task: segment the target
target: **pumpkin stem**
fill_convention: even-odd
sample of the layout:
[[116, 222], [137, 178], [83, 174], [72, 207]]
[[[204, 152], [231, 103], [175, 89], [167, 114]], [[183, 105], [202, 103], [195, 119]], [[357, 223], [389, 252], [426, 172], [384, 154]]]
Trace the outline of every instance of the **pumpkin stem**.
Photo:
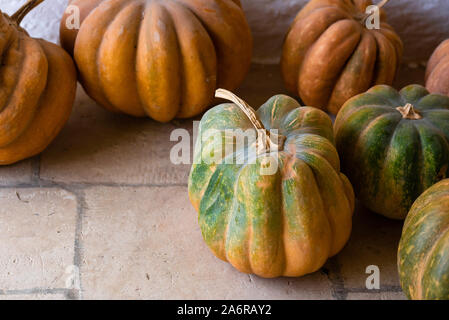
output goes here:
[[404, 119], [417, 120], [422, 119], [422, 117], [419, 112], [419, 111], [415, 109], [413, 105], [409, 103], [408, 102], [405, 106], [401, 107], [397, 107], [396, 110], [398, 110], [402, 115]]
[[257, 156], [263, 153], [267, 153], [271, 151], [279, 151], [283, 149], [283, 145], [286, 138], [283, 136], [274, 134], [265, 129], [263, 125], [257, 117], [255, 110], [244, 101], [230, 91], [223, 89], [217, 89], [216, 92], [215, 97], [225, 99], [230, 101], [237, 105], [245, 114], [249, 119], [257, 132]]
[[30, 0], [22, 6], [18, 11], [11, 16], [12, 20], [13, 19], [19, 26], [25, 16], [36, 7], [44, 1], [45, 0]]
[[377, 3], [378, 8], [381, 9], [383, 8], [381, 7], [383, 7], [391, 0], [382, 0], [381, 3], [380, 1], [378, 5]]
[[[376, 5], [380, 11], [390, 0], [383, 0], [381, 1]], [[361, 14], [362, 18], [361, 20], [364, 25], [366, 21], [370, 15], [371, 14]]]

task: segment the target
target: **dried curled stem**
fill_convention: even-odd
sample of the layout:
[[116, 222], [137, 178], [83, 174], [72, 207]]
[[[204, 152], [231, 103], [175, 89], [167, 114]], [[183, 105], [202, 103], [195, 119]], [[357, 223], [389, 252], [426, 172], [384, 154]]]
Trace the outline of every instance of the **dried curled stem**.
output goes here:
[[267, 153], [271, 151], [278, 151], [282, 150], [282, 146], [285, 140], [285, 137], [278, 135], [271, 134], [263, 125], [257, 117], [255, 110], [244, 101], [230, 91], [223, 89], [217, 89], [216, 92], [215, 97], [225, 99], [230, 101], [237, 105], [245, 114], [249, 119], [257, 132], [257, 154]]
[[383, 0], [378, 4], [377, 5], [379, 8], [380, 9], [386, 5], [389, 1], [390, 0]]
[[398, 110], [400, 112], [404, 119], [415, 120], [423, 119], [422, 118], [422, 117], [418, 110], [416, 110], [412, 104], [408, 103], [405, 106], [401, 107], [397, 107], [396, 110]]
[[22, 6], [18, 11], [11, 16], [12, 20], [13, 19], [19, 26], [25, 16], [36, 7], [41, 4], [44, 0], [30, 0]]

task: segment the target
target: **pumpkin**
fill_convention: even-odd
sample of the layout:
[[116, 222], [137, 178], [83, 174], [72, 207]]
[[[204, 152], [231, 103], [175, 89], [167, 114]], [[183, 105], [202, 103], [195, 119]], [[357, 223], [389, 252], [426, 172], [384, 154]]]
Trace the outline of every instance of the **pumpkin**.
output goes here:
[[[256, 112], [242, 100], [227, 91], [219, 90], [217, 96], [235, 102], [216, 106], [205, 114], [200, 123], [193, 165], [189, 179], [189, 194], [192, 204], [199, 213], [199, 222], [204, 240], [217, 257], [232, 264], [239, 271], [267, 278], [283, 276], [296, 277], [316, 271], [331, 257], [341, 250], [350, 236], [354, 206], [354, 196], [352, 186], [344, 175], [340, 173], [340, 161], [335, 147], [331, 121], [328, 115], [316, 108], [302, 107], [292, 98], [282, 95], [272, 97]], [[240, 137], [239, 132], [253, 134], [246, 144], [238, 143]]]
[[356, 95], [364, 92], [374, 85], [381, 84], [392, 85], [402, 57], [403, 46], [399, 37], [385, 21], [385, 16], [383, 12], [380, 16], [380, 29], [369, 29], [364, 25], [367, 18], [365, 11], [367, 7], [373, 3], [369, 0], [311, 0], [299, 13], [295, 19], [288, 33], [284, 42], [281, 65], [283, 78], [287, 89], [293, 93], [298, 94], [305, 104], [323, 109], [332, 113], [337, 114], [342, 105], [349, 99]]
[[252, 37], [239, 0], [167, 0], [163, 1], [141, 0], [71, 0], [69, 5], [79, 8], [81, 23], [79, 30], [71, 27], [73, 11], [68, 9], [61, 22], [61, 45], [73, 55], [80, 74], [80, 81], [87, 93], [102, 106], [111, 111], [124, 113], [134, 116], [148, 116], [160, 122], [168, 122], [175, 118], [188, 118], [202, 113], [213, 101], [217, 86], [233, 90], [241, 83], [250, 67], [252, 51]]
[[42, 0], [30, 0], [18, 12], [11, 16], [0, 12], [0, 51], [1, 67], [0, 76], [2, 84], [0, 92], [0, 164], [4, 165], [11, 164], [40, 153], [51, 143], [67, 121], [71, 112], [76, 93], [76, 70], [70, 56], [61, 48], [44, 40], [31, 38], [19, 25], [28, 12], [42, 2]]
[[449, 300], [449, 178], [433, 186], [420, 196], [413, 205], [405, 222], [398, 250], [398, 266], [401, 284], [404, 292], [410, 299], [429, 300], [441, 299]]
[[426, 72], [426, 85], [427, 89], [431, 92], [449, 95], [449, 38], [437, 48], [431, 57], [428, 64]]
[[423, 87], [418, 85], [407, 86], [399, 92], [391, 87], [383, 85], [373, 87], [367, 92], [349, 100], [340, 111], [336, 119], [335, 126], [336, 143], [342, 162], [342, 171], [347, 174], [354, 187], [357, 196], [366, 207], [375, 212], [394, 219], [404, 219], [413, 203], [421, 193], [437, 182], [449, 176], [449, 97], [430, 93]]

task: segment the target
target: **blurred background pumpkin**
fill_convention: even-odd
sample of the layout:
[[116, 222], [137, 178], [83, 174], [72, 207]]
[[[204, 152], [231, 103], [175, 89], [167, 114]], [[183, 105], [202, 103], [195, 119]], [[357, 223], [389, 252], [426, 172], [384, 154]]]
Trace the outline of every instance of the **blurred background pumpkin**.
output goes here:
[[79, 7], [81, 14], [81, 29], [69, 28], [67, 22], [71, 12], [66, 12], [61, 21], [61, 45], [73, 55], [79, 71], [80, 81], [88, 94], [102, 106], [114, 112], [120, 112], [135, 116], [148, 116], [160, 122], [167, 122], [175, 118], [188, 118], [202, 113], [214, 100], [214, 93], [217, 87], [234, 90], [243, 80], [250, 66], [252, 53], [252, 36], [239, 0], [175, 0], [158, 1], [136, 0], [73, 0], [68, 4]]
[[[395, 0], [389, 2], [385, 9], [388, 14], [388, 21], [398, 33], [404, 43], [404, 61], [418, 63], [428, 60], [432, 52], [444, 39], [449, 38], [449, 21], [446, 16], [449, 9], [449, 1], [445, 0], [420, 1], [408, 0]], [[254, 38], [254, 48], [253, 61], [262, 64], [277, 64], [280, 59], [284, 37], [298, 12], [307, 4], [310, 0], [241, 0], [242, 5]], [[46, 2], [34, 11], [24, 20], [23, 24], [33, 37], [41, 37], [53, 42], [57, 42], [59, 38], [59, 26], [62, 15], [67, 6], [69, 0], [52, 0]], [[11, 14], [27, 0], [0, 0], [0, 7], [6, 12]], [[38, 23], [45, 20], [45, 23]], [[377, 4], [379, 0], [374, 0]]]
[[[342, 105], [350, 98], [367, 90], [374, 85], [381, 84], [392, 85], [401, 61], [403, 50], [403, 45], [401, 40], [390, 25], [385, 22], [385, 16], [383, 11], [379, 12], [379, 29], [367, 29], [366, 24], [367, 19], [366, 8], [373, 3], [368, 0], [311, 0], [299, 13], [295, 19], [285, 39], [281, 63], [282, 72], [285, 84], [289, 91], [298, 95], [305, 104], [323, 109], [332, 113], [337, 114]], [[384, 5], [388, 0], [384, 0], [379, 6]]]
[[0, 164], [5, 165], [17, 162], [40, 153], [50, 144], [68, 120], [74, 103], [76, 88], [76, 71], [72, 60], [68, 54], [61, 48], [44, 40], [31, 38], [24, 29], [19, 26], [23, 18], [35, 7], [40, 4], [43, 0], [31, 0], [14, 14], [10, 16], [0, 12], [0, 53], [1, 65], [0, 76], [2, 84], [0, 91]]
[[426, 72], [426, 85], [427, 89], [431, 92], [449, 95], [449, 38], [447, 40], [441, 43], [435, 51], [431, 57], [428, 64]]

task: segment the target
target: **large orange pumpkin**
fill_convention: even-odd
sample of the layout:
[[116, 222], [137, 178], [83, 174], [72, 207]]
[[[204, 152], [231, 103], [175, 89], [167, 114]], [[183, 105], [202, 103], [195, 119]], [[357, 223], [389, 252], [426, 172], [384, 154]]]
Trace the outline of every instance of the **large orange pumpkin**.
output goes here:
[[356, 95], [364, 92], [374, 85], [383, 84], [392, 85], [402, 56], [403, 46], [399, 37], [385, 21], [385, 14], [380, 15], [380, 29], [367, 29], [365, 23], [367, 6], [372, 5], [372, 0], [311, 0], [299, 13], [295, 19], [286, 37], [283, 49], [282, 62], [282, 72], [285, 84], [288, 90], [299, 95], [306, 105], [318, 107], [336, 114], [346, 101]]
[[449, 95], [449, 38], [437, 48], [430, 59], [427, 67], [426, 76], [426, 86], [429, 91], [433, 93], [437, 93], [447, 95]]
[[166, 122], [176, 118], [188, 118], [202, 113], [214, 100], [214, 92], [217, 87], [235, 89], [243, 80], [249, 68], [252, 54], [252, 37], [239, 0], [167, 0], [163, 1], [141, 0], [71, 0], [70, 5], [79, 7], [81, 15], [81, 25], [79, 30], [69, 28], [72, 17], [70, 9], [63, 18], [61, 24], [61, 42], [64, 48], [73, 54], [80, 73], [80, 80], [89, 95], [101, 105], [112, 111], [121, 112], [135, 116], [148, 116], [160, 122]]
[[43, 0], [31, 0], [11, 17], [0, 11], [0, 56], [1, 62], [0, 77], [2, 85], [0, 87], [0, 164], [4, 165], [13, 163], [35, 155], [43, 151], [51, 142], [59, 132], [67, 121], [71, 112], [76, 93], [76, 70], [70, 56], [60, 47], [40, 39], [33, 39], [19, 25], [24, 16]]

